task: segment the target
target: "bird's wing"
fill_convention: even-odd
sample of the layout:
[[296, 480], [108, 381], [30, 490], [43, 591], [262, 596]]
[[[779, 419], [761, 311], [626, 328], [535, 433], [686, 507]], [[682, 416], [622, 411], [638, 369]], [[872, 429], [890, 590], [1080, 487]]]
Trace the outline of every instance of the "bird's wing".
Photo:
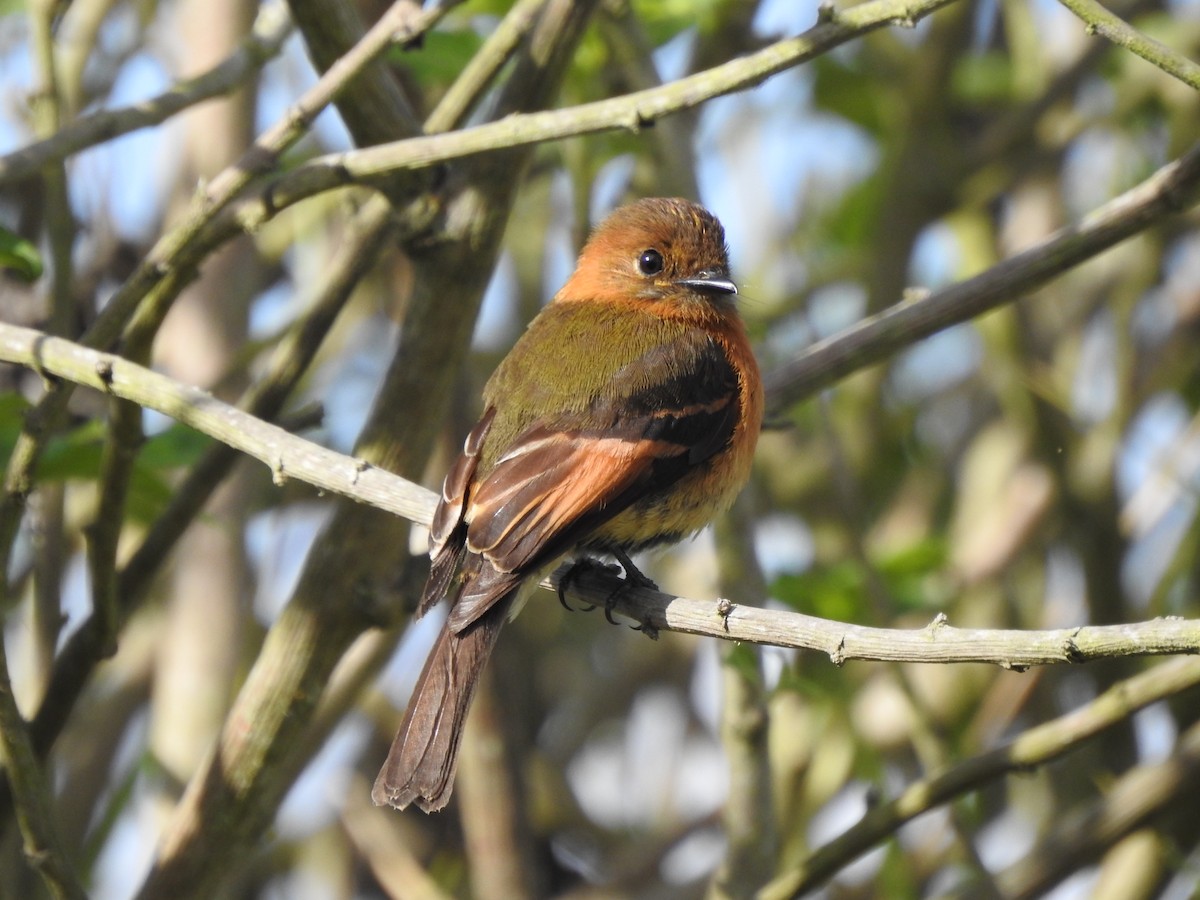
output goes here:
[[450, 626], [456, 633], [466, 628], [526, 576], [559, 557], [640, 498], [662, 490], [727, 446], [739, 416], [738, 378], [720, 346], [707, 338], [655, 348], [618, 372], [601, 397], [586, 411], [529, 427], [500, 456], [470, 492], [460, 519], [466, 526], [464, 585], [450, 613]]
[[416, 615], [423, 615], [446, 595], [465, 555], [466, 533], [465, 515], [468, 494], [478, 466], [480, 452], [494, 420], [496, 411], [494, 407], [487, 410], [465, 439], [463, 450], [445, 477], [441, 495], [430, 525], [430, 545], [431, 569]]

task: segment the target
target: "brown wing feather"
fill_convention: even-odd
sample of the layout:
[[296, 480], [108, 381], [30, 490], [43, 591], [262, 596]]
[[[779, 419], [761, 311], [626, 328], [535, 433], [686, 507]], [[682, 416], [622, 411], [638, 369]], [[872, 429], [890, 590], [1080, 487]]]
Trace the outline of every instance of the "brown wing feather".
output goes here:
[[456, 633], [466, 628], [531, 570], [552, 561], [572, 547], [594, 525], [625, 508], [633, 497], [642, 495], [653, 474], [656, 461], [685, 456], [688, 448], [662, 441], [602, 439], [576, 434], [559, 433], [547, 440], [540, 430], [532, 436], [537, 448], [499, 461], [475, 492], [468, 506], [467, 550], [470, 558], [485, 561], [476, 578], [464, 579], [466, 585], [450, 613], [449, 625]]
[[477, 470], [480, 451], [494, 419], [496, 411], [490, 407], [465, 439], [463, 451], [452, 466], [444, 479], [441, 496], [430, 525], [431, 570], [416, 615], [421, 616], [438, 603], [449, 591], [455, 572], [459, 570], [465, 554], [466, 530], [464, 519], [470, 485]]

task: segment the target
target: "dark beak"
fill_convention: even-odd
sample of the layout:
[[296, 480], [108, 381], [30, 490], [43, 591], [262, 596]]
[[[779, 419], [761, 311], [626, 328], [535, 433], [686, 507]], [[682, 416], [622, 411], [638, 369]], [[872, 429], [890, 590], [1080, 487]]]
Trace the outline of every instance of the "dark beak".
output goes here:
[[690, 288], [704, 294], [717, 295], [729, 295], [738, 293], [736, 285], [730, 280], [726, 272], [717, 270], [707, 270], [699, 273], [696, 277], [677, 280], [676, 284]]

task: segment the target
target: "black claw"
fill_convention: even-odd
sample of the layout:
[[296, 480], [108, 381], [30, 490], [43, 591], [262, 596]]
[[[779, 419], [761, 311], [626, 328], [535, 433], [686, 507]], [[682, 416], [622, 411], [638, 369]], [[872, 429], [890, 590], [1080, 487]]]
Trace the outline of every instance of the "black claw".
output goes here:
[[576, 608], [570, 606], [566, 599], [566, 593], [575, 582], [587, 571], [599, 568], [606, 571], [614, 571], [615, 567], [591, 558], [585, 557], [574, 561], [568, 570], [560, 578], [556, 592], [561, 605], [569, 612], [591, 612], [597, 607], [592, 604], [586, 604]]
[[575, 579], [577, 572], [577, 566], [572, 566], [562, 577], [559, 582], [556, 593], [561, 606], [568, 612], [576, 612], [576, 608], [571, 607], [566, 599], [566, 594], [571, 584]]
[[566, 571], [560, 579], [556, 591], [557, 596], [561, 605], [566, 611], [571, 612], [576, 611], [568, 603], [566, 599], [566, 593], [570, 586], [576, 575], [577, 566], [574, 565]]
[[658, 640], [659, 635], [659, 631], [652, 623], [647, 621], [635, 626], [631, 626], [632, 630], [643, 633], [652, 640]]
[[618, 624], [613, 617], [612, 613], [616, 600], [620, 593], [621, 589], [618, 589], [609, 596], [604, 605], [604, 612], [607, 622], [611, 625], [616, 625]]

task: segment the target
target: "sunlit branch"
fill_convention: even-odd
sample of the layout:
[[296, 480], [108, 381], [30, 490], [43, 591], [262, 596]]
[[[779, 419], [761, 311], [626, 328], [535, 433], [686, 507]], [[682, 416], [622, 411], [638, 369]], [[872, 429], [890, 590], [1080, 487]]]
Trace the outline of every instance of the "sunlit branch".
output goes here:
[[291, 28], [285, 5], [280, 2], [265, 4], [260, 11], [252, 32], [234, 54], [204, 74], [174, 85], [162, 94], [125, 107], [102, 110], [79, 117], [53, 135], [0, 157], [0, 185], [29, 176], [48, 163], [62, 160], [87, 148], [140, 129], [158, 125], [187, 108], [233, 91], [244, 84], [269, 61], [278, 54]]
[[[987, 662], [1011, 668], [1059, 663], [1075, 663], [1117, 656], [1200, 653], [1200, 621], [1169, 618], [1134, 624], [1033, 631], [958, 629], [939, 617], [922, 629], [883, 629], [836, 622], [789, 611], [761, 608], [728, 601], [699, 601], [626, 586], [616, 575], [596, 570], [572, 580], [572, 591], [590, 603], [613, 601], [615, 610], [644, 624], [648, 631], [670, 630], [740, 641], [823, 652], [837, 665], [856, 659], [920, 662]], [[108, 393], [158, 411], [266, 463], [278, 484], [294, 478], [423, 524], [428, 524], [437, 497], [427, 489], [363, 462], [319, 446], [220, 401], [206, 393], [112, 355], [99, 352], [30, 329], [0, 324], [0, 360], [16, 363]], [[545, 586], [556, 585], [559, 572]]]

